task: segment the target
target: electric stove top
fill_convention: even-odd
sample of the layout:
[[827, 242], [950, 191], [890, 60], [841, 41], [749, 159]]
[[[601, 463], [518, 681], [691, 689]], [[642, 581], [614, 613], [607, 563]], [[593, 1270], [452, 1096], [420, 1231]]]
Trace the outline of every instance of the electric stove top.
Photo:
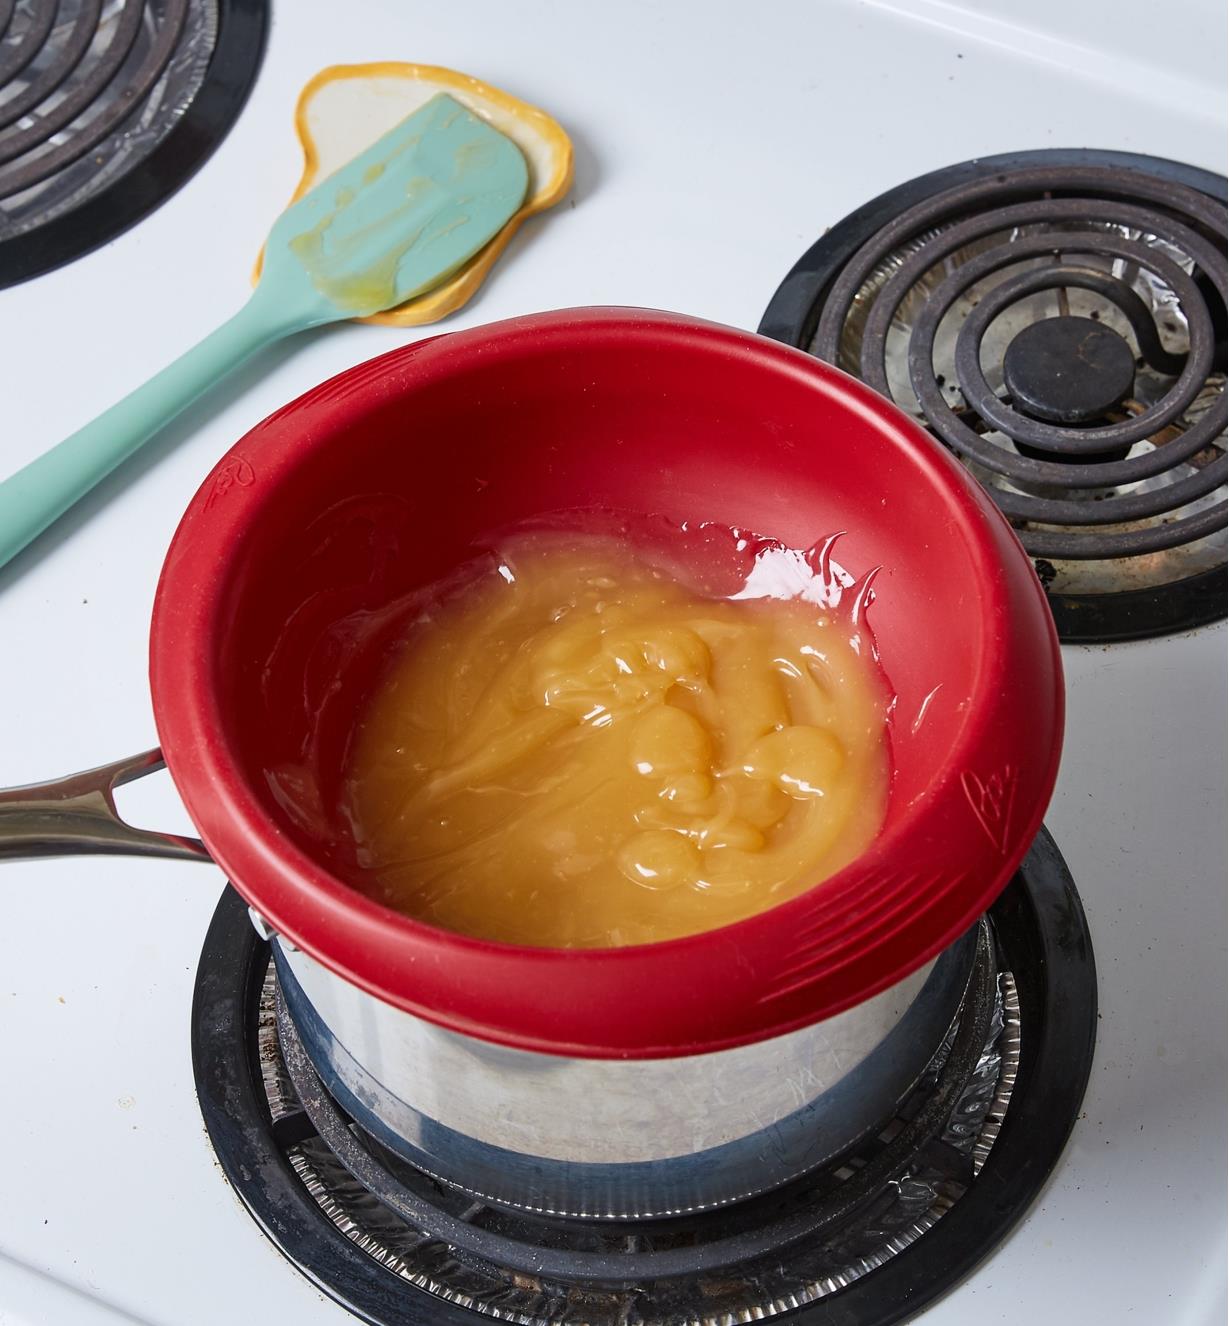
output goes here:
[[[1131, 3], [1114, 14], [1038, 0], [1024, 20], [1003, 0], [971, 6], [927, 0], [742, 5], [504, 6], [490, 0], [433, 10], [374, 0], [346, 8], [303, 0], [278, 7], [258, 81], [231, 130], [188, 183], [111, 244], [0, 293], [5, 348], [2, 473], [17, 469], [198, 339], [243, 302], [253, 256], [300, 174], [291, 111], [302, 84], [327, 63], [401, 59], [461, 68], [549, 108], [574, 137], [578, 178], [569, 203], [522, 229], [475, 300], [443, 327], [411, 332], [354, 324], [274, 348], [178, 422], [0, 576], [0, 785], [32, 782], [109, 761], [154, 743], [144, 665], [149, 613], [160, 561], [180, 513], [217, 456], [254, 423], [314, 383], [415, 336], [549, 307], [608, 302], [667, 307], [754, 329], [799, 258], [870, 200], [954, 164], [1043, 149], [1087, 148], [1163, 159], [1214, 175], [1224, 169], [1224, 13], [1198, 2], [1166, 13], [1166, 40], [1145, 39], [1156, 13]], [[1098, 1029], [1089, 1082], [1068, 1144], [1013, 1232], [941, 1297], [917, 1296], [926, 1326], [1134, 1319], [1202, 1326], [1225, 1318], [1225, 626], [1178, 622], [1152, 638], [1064, 646], [1069, 715], [1063, 765], [1047, 825], [1078, 890], [1096, 958]], [[0, 1039], [7, 1059], [0, 1125], [8, 1142], [0, 1220], [0, 1323], [174, 1323], [270, 1320], [336, 1326], [355, 1320], [260, 1233], [201, 1114], [191, 1051], [201, 948], [227, 886], [212, 866], [101, 858], [6, 864], [0, 886]], [[119, 790], [122, 810], [137, 823], [191, 831], [166, 777]], [[1101, 594], [1094, 572], [1037, 544], [1034, 557], [1054, 565], [1052, 592]], [[909, 1258], [959, 1221], [960, 1200], [921, 1239], [881, 1265], [907, 1299]], [[1074, 285], [1068, 315], [1091, 315]]]

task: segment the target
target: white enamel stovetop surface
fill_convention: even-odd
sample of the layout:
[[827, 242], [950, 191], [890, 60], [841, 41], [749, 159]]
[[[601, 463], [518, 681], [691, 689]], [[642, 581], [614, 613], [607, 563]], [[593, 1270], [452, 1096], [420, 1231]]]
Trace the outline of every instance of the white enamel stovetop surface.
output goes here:
[[[1162, 11], [1139, 2], [948, 4], [933, 0], [588, 5], [281, 0], [258, 85], [234, 132], [196, 178], [157, 213], [100, 252], [0, 295], [0, 476], [75, 428], [232, 312], [244, 298], [252, 256], [299, 174], [290, 110], [307, 77], [328, 63], [400, 58], [460, 68], [549, 108], [575, 136], [578, 172], [572, 201], [521, 233], [478, 298], [447, 325], [457, 328], [548, 307], [607, 302], [658, 305], [753, 328], [780, 278], [820, 231], [866, 199], [906, 178], [967, 157], [1028, 147], [1095, 146], [1157, 153], [1224, 170], [1224, 8], [1214, 0], [1180, 0]], [[925, 1315], [926, 1326], [1107, 1322], [1208, 1326], [1225, 1320], [1225, 630], [1220, 626], [1163, 642], [1065, 651], [1070, 713], [1064, 768], [1048, 822], [1073, 871], [1089, 914], [1100, 972], [1103, 1019], [1086, 1110], [1055, 1178], [1013, 1238], [961, 1288]], [[7, 865], [0, 873], [0, 1322], [5, 1326], [283, 1322], [343, 1326], [347, 1318], [284, 1263], [237, 1204], [212, 1159], [193, 1095], [187, 1027], [195, 961], [222, 879], [211, 867], [100, 859]], [[145, 662], [148, 614], [161, 558], [181, 510], [216, 457], [262, 416], [329, 375], [413, 337], [397, 330], [347, 325], [270, 352], [192, 412], [0, 577], [0, 785], [38, 780], [104, 762], [154, 744]], [[165, 828], [187, 824], [164, 774], [125, 800], [130, 814]]]

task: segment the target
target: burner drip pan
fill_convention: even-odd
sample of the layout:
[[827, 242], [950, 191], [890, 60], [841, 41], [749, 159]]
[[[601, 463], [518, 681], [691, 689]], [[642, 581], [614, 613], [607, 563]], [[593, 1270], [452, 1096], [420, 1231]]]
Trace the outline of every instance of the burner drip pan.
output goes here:
[[974, 975], [961, 1015], [907, 1102], [841, 1157], [782, 1189], [717, 1211], [657, 1220], [596, 1220], [543, 1216], [485, 1202], [412, 1168], [353, 1123], [316, 1077], [281, 998], [268, 946], [252, 932], [244, 903], [229, 889], [219, 904], [202, 954], [193, 1013], [193, 1052], [202, 1111], [221, 1165], [256, 1220], [296, 1267], [363, 1320], [382, 1326], [460, 1326], [484, 1317], [536, 1326], [717, 1326], [789, 1315], [790, 1322], [855, 1326], [899, 1322], [951, 1286], [1001, 1239], [1033, 1198], [1056, 1161], [1078, 1111], [1090, 1065], [1095, 1028], [1095, 976], [1086, 924], [1063, 861], [1045, 832], [982, 926]]

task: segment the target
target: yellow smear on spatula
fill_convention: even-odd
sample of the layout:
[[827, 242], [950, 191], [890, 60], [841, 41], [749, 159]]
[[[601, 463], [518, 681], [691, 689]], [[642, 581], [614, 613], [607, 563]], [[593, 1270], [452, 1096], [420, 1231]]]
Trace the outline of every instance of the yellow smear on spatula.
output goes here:
[[[313, 76], [300, 95], [294, 121], [304, 154], [304, 170], [291, 203], [367, 148], [381, 136], [440, 92], [446, 92], [513, 141], [526, 159], [530, 180], [524, 204], [497, 235], [440, 285], [392, 309], [361, 319], [366, 322], [404, 327], [435, 322], [464, 305], [470, 299], [525, 218], [553, 206], [568, 192], [573, 174], [573, 146], [561, 126], [545, 112], [468, 75], [440, 67], [398, 62], [330, 66]], [[263, 248], [253, 271], [253, 284], [260, 276]]]

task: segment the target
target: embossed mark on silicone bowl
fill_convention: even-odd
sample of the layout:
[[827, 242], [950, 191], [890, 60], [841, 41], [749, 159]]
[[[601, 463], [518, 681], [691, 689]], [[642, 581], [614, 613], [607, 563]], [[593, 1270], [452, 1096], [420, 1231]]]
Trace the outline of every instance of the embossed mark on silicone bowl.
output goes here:
[[241, 456], [233, 456], [220, 466], [216, 472], [205, 505], [205, 510], [211, 509], [215, 503], [224, 497], [236, 487], [249, 487], [255, 482], [255, 473], [249, 462]]
[[971, 770], [961, 774], [962, 786], [973, 812], [993, 845], [1003, 854], [1007, 851], [1012, 807], [1017, 783], [1018, 770], [1007, 764], [984, 780]]

